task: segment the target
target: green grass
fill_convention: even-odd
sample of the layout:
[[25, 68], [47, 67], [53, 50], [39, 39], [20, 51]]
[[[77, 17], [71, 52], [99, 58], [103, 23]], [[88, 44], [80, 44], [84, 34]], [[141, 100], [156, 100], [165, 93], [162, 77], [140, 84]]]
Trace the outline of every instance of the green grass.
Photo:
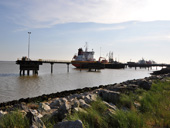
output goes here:
[[0, 128], [29, 128], [29, 121], [26, 117], [25, 118], [23, 114], [17, 111], [12, 111], [14, 112], [10, 112], [10, 113], [5, 115], [1, 118], [0, 119]]
[[112, 113], [110, 109], [99, 99], [98, 100], [92, 103], [90, 108], [86, 109], [86, 112], [76, 112], [73, 114], [68, 116], [67, 119], [70, 120], [76, 120], [80, 119], [83, 123], [85, 128], [113, 128], [111, 127], [120, 128], [139, 128], [143, 126], [143, 121], [140, 115], [132, 111], [128, 111], [118, 110]]
[[143, 113], [145, 120], [146, 124], [151, 127], [170, 127], [170, 83], [169, 81], [165, 82], [157, 81], [159, 82], [154, 83], [152, 86], [151, 90], [150, 90], [144, 95], [143, 96], [140, 102], [141, 102], [141, 106], [140, 109], [141, 113]]
[[[110, 109], [106, 107], [104, 103], [99, 99], [95, 102], [92, 103], [92, 107], [87, 109], [86, 108], [86, 112], [76, 112], [73, 114], [68, 116], [67, 119], [70, 120], [75, 120], [80, 119], [83, 123], [85, 128], [111, 128], [109, 127], [116, 128], [141, 128], [148, 127], [146, 128], [157, 127], [170, 127], [170, 81], [166, 80], [168, 81], [163, 82], [161, 81], [157, 81], [153, 84], [152, 85], [151, 89], [148, 91], [142, 89], [138, 89], [134, 92], [128, 92], [125, 94], [121, 94], [120, 100], [118, 104], [117, 105], [119, 109], [114, 112], [116, 113], [108, 114], [107, 113]], [[138, 103], [138, 106], [134, 106], [136, 105], [133, 103]], [[128, 108], [125, 111], [124, 108]]]
[[144, 124], [141, 114], [137, 113], [133, 111], [129, 111], [117, 110], [115, 114], [110, 118], [110, 122], [109, 123], [110, 127], [121, 128], [141, 128], [145, 125]]

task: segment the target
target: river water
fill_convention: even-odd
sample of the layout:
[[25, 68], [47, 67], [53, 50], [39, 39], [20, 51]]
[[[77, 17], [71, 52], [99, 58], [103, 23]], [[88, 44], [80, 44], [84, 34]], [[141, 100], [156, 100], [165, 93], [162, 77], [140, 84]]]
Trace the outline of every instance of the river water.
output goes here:
[[0, 103], [13, 100], [17, 100], [21, 98], [40, 96], [40, 95], [54, 93], [66, 90], [71, 90], [80, 88], [97, 86], [110, 84], [122, 82], [128, 80], [142, 78], [150, 76], [150, 73], [154, 71], [155, 69], [150, 70], [146, 69], [139, 69], [139, 67], [136, 71], [134, 68], [118, 69], [105, 69], [101, 70], [98, 72], [89, 72], [86, 70], [79, 70], [70, 65], [69, 74], [67, 71], [67, 65], [65, 64], [54, 64], [53, 67], [53, 74], [49, 73], [51, 72], [51, 65], [49, 64], [44, 64], [40, 66], [40, 68], [38, 76], [33, 76], [31, 71], [29, 76], [20, 76], [19, 73], [19, 65], [16, 65], [15, 62], [0, 62]]

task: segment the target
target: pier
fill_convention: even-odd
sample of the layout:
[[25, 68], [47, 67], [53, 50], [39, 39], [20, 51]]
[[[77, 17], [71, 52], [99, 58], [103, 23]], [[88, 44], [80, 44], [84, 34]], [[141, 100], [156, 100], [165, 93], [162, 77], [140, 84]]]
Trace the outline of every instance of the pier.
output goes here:
[[33, 75], [38, 75], [39, 67], [41, 64], [42, 66], [44, 62], [45, 63], [51, 64], [51, 73], [53, 73], [53, 65], [58, 63], [61, 64], [66, 64], [67, 66], [67, 72], [69, 72], [69, 64], [71, 64], [71, 61], [65, 61], [49, 60], [41, 60], [43, 59], [35, 60], [30, 60], [25, 57], [20, 60], [17, 60], [16, 63], [17, 64], [21, 67], [19, 68], [20, 70], [19, 74], [21, 75], [25, 75], [27, 71], [27, 75], [30, 75], [30, 71], [34, 72], [33, 73]]
[[156, 68], [159, 67], [163, 67], [161, 68], [166, 67], [170, 67], [170, 64], [145, 64], [131, 63], [127, 63], [127, 66], [131, 68], [135, 68], [136, 70], [137, 67], [142, 68], [148, 68], [149, 71], [149, 68], [156, 67]]
[[[51, 75], [53, 72], [53, 65], [56, 64], [66, 64], [67, 66], [67, 72], [69, 72], [69, 66], [71, 63], [71, 61], [67, 61], [51, 60], [41, 60], [43, 59], [36, 60], [31, 60], [26, 57], [21, 58], [23, 59], [19, 59], [15, 62], [20, 66], [19, 69], [20, 69], [19, 74], [22, 75], [30, 75], [30, 71], [34, 72], [33, 73], [33, 75], [38, 75], [39, 67], [39, 66], [44, 64], [45, 63], [50, 64], [51, 66]], [[87, 64], [88, 71], [92, 71], [93, 70], [95, 71], [106, 68], [111, 69], [119, 69], [123, 68], [123, 69], [128, 67], [131, 68], [135, 68], [135, 70], [138, 66], [140, 68], [144, 68], [146, 69], [147, 67], [149, 71], [149, 68], [156, 67], [170, 67], [170, 64], [146, 64], [130, 63], [126, 63], [124, 64], [120, 63], [114, 64], [110, 63], [106, 64], [99, 63], [89, 64], [91, 63]], [[80, 70], [81, 72], [81, 67]]]

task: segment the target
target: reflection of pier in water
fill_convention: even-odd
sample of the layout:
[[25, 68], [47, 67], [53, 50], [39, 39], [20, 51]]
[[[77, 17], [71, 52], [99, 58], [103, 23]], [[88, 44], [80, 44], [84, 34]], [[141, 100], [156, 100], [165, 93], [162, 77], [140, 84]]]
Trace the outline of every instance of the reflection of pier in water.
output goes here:
[[70, 65], [71, 61], [64, 61], [50, 60], [18, 60], [17, 59], [16, 64], [20, 65], [20, 75], [25, 75], [25, 71], [27, 71], [27, 75], [31, 74], [30, 73], [31, 70], [35, 76], [35, 74], [38, 74], [39, 66], [40, 65], [44, 64], [42, 63], [47, 63], [51, 64], [51, 73], [53, 73], [53, 64], [59, 63], [60, 64], [67, 64], [67, 72], [69, 72], [69, 63]]

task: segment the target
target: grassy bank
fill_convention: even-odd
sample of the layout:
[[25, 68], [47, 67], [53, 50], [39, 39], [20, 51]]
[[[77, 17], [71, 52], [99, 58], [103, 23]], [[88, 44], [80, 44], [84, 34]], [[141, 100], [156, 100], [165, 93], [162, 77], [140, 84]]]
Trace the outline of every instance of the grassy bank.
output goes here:
[[[120, 101], [116, 104], [117, 108], [116, 110], [113, 109], [107, 106], [102, 100], [103, 99], [98, 98], [97, 101], [91, 103], [91, 107], [86, 109], [82, 109], [78, 112], [74, 112], [66, 117], [67, 120], [81, 120], [83, 123], [84, 128], [120, 128], [149, 128], [154, 127], [158, 128], [165, 127], [170, 127], [170, 78], [168, 78], [164, 81], [156, 81], [152, 85], [151, 89], [148, 91], [146, 91], [142, 89], [137, 89], [136, 91], [132, 92], [127, 92], [123, 94], [121, 94]], [[24, 114], [18, 111], [14, 111], [7, 114], [0, 118], [0, 128], [6, 128], [10, 127], [17, 128], [25, 128], [29, 127], [29, 121], [24, 115]], [[48, 128], [53, 127], [53, 126], [56, 122], [56, 120], [48, 118], [44, 118], [43, 121]]]
[[117, 104], [118, 108], [116, 111], [114, 111], [108, 108], [100, 99], [93, 103], [91, 108], [85, 109], [85, 111], [80, 112], [76, 112], [73, 114], [68, 116], [67, 119], [70, 120], [75, 120], [79, 119], [83, 121], [84, 127], [89, 128], [104, 128], [113, 127], [118, 128], [116, 127], [123, 128], [140, 128], [149, 127], [147, 128], [155, 127], [159, 128], [160, 127], [170, 127], [170, 79], [167, 79], [165, 82], [157, 81], [153, 84], [151, 90], [147, 91], [140, 89], [139, 89], [134, 92], [130, 92], [121, 95], [120, 102]]

